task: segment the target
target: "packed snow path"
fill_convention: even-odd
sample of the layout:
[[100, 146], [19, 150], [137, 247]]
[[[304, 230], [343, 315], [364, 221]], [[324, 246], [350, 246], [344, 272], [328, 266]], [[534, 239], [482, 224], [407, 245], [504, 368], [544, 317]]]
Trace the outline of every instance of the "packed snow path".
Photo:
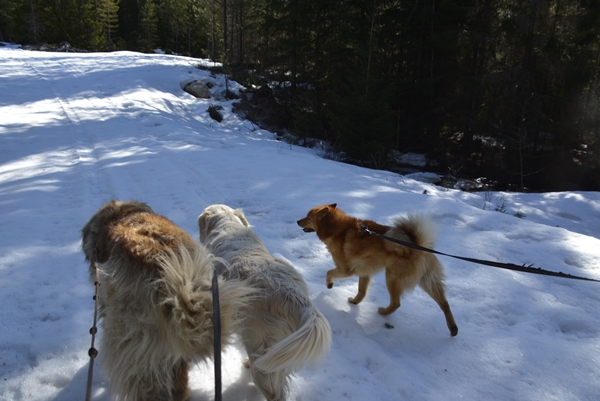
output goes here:
[[[347, 298], [356, 293], [357, 279], [339, 280], [331, 291], [325, 288], [325, 272], [332, 267], [331, 258], [314, 234], [303, 233], [296, 223], [314, 205], [333, 202], [350, 214], [384, 223], [409, 211], [428, 211], [439, 225], [438, 250], [463, 256], [534, 266], [600, 279], [600, 193], [594, 192], [535, 194], [484, 193], [472, 194], [439, 188], [391, 173], [369, 170], [321, 158], [318, 151], [291, 146], [231, 113], [231, 102], [222, 100], [225, 81], [195, 67], [207, 61], [180, 57], [123, 52], [100, 54], [67, 54], [32, 52], [0, 47], [0, 359], [0, 400], [81, 400], [85, 393], [94, 294], [79, 245], [81, 228], [102, 203], [114, 198], [141, 200], [197, 237], [196, 218], [205, 206], [218, 202], [242, 209], [271, 252], [292, 262], [307, 281], [313, 301], [330, 321], [334, 336], [332, 352], [320, 366], [303, 368], [294, 379], [290, 400], [325, 400], [597, 400], [600, 393], [600, 284], [511, 272], [440, 257], [446, 268], [447, 295], [460, 330], [457, 338], [450, 338], [439, 307], [419, 289], [404, 296], [401, 308], [389, 317], [378, 316], [376, 307], [387, 305], [388, 296], [382, 274], [375, 278], [369, 294], [359, 306], [348, 305]], [[226, 349], [223, 356], [224, 400], [262, 400], [243, 364], [244, 352], [237, 346]], [[196, 365], [191, 376], [192, 400], [213, 400], [212, 365]], [[213, 82], [213, 100], [198, 100], [183, 92], [179, 83], [193, 78]], [[112, 400], [101, 369], [94, 370], [94, 400]], [[211, 104], [224, 106], [224, 120], [220, 124], [209, 118], [206, 108]], [[503, 204], [506, 214], [494, 211]]]

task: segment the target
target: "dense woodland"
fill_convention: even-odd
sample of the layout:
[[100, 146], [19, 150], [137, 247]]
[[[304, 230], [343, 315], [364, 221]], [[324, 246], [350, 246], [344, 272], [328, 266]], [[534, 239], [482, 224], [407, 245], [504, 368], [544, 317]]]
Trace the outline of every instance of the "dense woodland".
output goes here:
[[238, 106], [246, 115], [303, 145], [331, 144], [330, 156], [374, 168], [399, 169], [397, 154], [412, 152], [426, 154], [431, 162], [425, 169], [456, 176], [485, 177], [497, 187], [518, 190], [600, 190], [600, 0], [270, 0], [0, 0], [0, 40], [24, 44], [69, 42], [73, 47], [94, 51], [131, 50], [148, 52], [158, 48], [167, 52], [222, 61], [223, 70], [256, 91]]

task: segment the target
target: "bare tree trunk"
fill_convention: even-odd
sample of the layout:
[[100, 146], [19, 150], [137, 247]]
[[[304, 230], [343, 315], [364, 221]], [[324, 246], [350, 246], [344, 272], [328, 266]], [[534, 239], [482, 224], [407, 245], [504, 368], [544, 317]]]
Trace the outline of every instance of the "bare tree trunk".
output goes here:
[[370, 72], [372, 59], [373, 47], [373, 41], [374, 25], [376, 17], [376, 8], [377, 10], [376, 0], [373, 0], [373, 7], [371, 16], [370, 21], [371, 22], [369, 36], [369, 46], [368, 51], [367, 68], [366, 75], [365, 94], [365, 98], [369, 97], [368, 96], [369, 88]]
[[223, 47], [225, 60], [223, 60], [223, 64], [227, 63], [228, 59], [228, 37], [227, 16], [227, 0], [223, 0], [223, 40], [224, 42]]
[[236, 24], [236, 19], [235, 4], [232, 4], [234, 5], [229, 7], [233, 9], [229, 12], [230, 16], [230, 26], [229, 45], [228, 58], [229, 62], [233, 63], [234, 61], [234, 53], [233, 51], [235, 43], [235, 37], [234, 32]]
[[[297, 20], [295, 15], [292, 15], [292, 40], [291, 65], [291, 98], [292, 102], [296, 99], [297, 84], [297, 48], [298, 44], [297, 35]], [[298, 4], [295, 1], [294, 4]]]
[[239, 6], [239, 10], [238, 33], [238, 62], [243, 64], [244, 60], [244, 55], [243, 51], [244, 49], [243, 45], [244, 33], [243, 26], [244, 18], [243, 20], [244, 10], [244, 5], [243, 1], [241, 1]]
[[29, 31], [32, 36], [33, 42], [38, 44], [39, 40], [40, 34], [40, 29], [36, 15], [36, 12], [33, 0], [30, 0], [31, 14], [30, 22]]
[[[433, 0], [432, 2], [432, 6], [431, 27], [431, 38], [430, 40], [433, 44], [434, 29], [435, 7], [435, 0]], [[431, 53], [430, 75], [430, 79], [432, 79], [433, 81], [434, 75], [434, 63], [435, 55], [433, 46], [432, 44]], [[433, 98], [433, 93], [432, 96]]]
[[211, 3], [211, 12], [212, 16], [211, 21], [211, 58], [214, 62], [216, 59], [215, 51], [216, 29], [216, 15], [215, 4], [216, 0], [212, 0]]

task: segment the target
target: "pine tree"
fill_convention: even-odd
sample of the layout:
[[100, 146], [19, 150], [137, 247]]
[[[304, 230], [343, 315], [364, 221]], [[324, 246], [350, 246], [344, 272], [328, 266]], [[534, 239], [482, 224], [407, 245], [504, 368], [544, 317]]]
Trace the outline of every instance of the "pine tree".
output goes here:
[[140, 39], [142, 50], [149, 51], [156, 45], [156, 40], [157, 26], [158, 22], [155, 10], [155, 6], [153, 0], [141, 0], [140, 17]]
[[24, 27], [25, 31], [22, 36], [26, 41], [26, 43], [32, 43], [36, 44], [41, 42], [44, 34], [43, 11], [43, 7], [40, 6], [39, 1], [35, 0], [24, 0], [20, 8], [22, 13], [21, 16], [25, 23]]
[[100, 24], [102, 28], [102, 34], [103, 44], [99, 43], [100, 47], [108, 50], [112, 50], [115, 48], [115, 44], [117, 40], [118, 22], [119, 0], [93, 0], [94, 8], [96, 19]]
[[19, 4], [18, 5], [18, 0], [0, 0], [0, 41], [4, 41], [8, 42], [12, 41], [16, 41], [17, 35], [16, 23], [15, 21], [18, 14], [17, 12]]

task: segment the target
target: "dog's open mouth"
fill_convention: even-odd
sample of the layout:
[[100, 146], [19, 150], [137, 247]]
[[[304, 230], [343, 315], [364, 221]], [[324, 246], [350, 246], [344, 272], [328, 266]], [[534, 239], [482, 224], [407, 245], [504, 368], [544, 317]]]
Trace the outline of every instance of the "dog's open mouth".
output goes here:
[[304, 230], [303, 231], [307, 233], [315, 232], [315, 230], [311, 228], [307, 227], [302, 229]]

